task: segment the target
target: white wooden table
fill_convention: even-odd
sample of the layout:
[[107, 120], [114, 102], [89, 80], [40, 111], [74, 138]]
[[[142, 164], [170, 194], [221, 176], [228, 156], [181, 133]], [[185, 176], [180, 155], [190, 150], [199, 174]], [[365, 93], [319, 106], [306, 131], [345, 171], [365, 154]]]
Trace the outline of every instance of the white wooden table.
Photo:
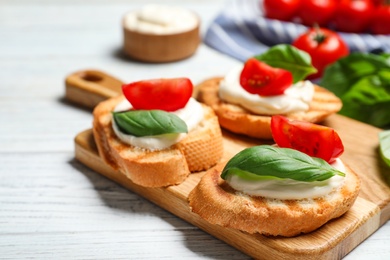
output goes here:
[[[135, 62], [121, 56], [122, 34], [120, 22], [124, 12], [138, 8], [151, 1], [131, 0], [87, 0], [83, 1], [69, 0], [52, 1], [48, 0], [0, 0], [0, 259], [13, 259], [33, 258], [38, 259], [140, 259], [162, 258], [183, 259], [187, 258], [224, 259], [248, 259], [249, 257], [140, 197], [93, 172], [75, 160], [73, 138], [81, 131], [91, 127], [91, 112], [64, 101], [64, 78], [74, 71], [90, 68], [105, 71], [126, 82], [149, 78], [187, 76], [195, 83], [212, 76], [224, 74], [236, 61], [201, 44], [194, 57], [179, 62], [163, 64], [147, 64]], [[348, 255], [345, 259], [390, 259], [390, 223], [387, 223]], [[170, 0], [163, 3], [183, 6], [198, 12], [202, 21], [202, 33], [224, 4], [224, 0]]]

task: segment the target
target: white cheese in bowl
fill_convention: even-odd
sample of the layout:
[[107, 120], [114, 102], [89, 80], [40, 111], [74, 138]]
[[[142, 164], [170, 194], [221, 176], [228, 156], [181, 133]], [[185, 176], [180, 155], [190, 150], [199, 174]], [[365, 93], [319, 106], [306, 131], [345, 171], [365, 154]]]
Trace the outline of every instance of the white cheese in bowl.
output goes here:
[[124, 37], [123, 49], [125, 54], [131, 58], [146, 62], [171, 62], [187, 58], [193, 55], [201, 41], [200, 34], [200, 19], [194, 12], [178, 7], [158, 5], [145, 5], [142, 9], [128, 12], [124, 17], [122, 22]]

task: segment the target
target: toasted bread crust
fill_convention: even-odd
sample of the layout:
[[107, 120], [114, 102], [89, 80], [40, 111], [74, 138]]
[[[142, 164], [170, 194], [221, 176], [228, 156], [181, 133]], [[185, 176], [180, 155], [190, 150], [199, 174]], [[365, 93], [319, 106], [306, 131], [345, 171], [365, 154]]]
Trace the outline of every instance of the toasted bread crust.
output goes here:
[[222, 226], [236, 229], [250, 233], [258, 233], [271, 236], [283, 236], [290, 237], [316, 230], [330, 220], [341, 216], [352, 206], [358, 195], [360, 188], [360, 180], [352, 170], [346, 166], [347, 170], [345, 182], [341, 188], [324, 197], [314, 199], [300, 200], [288, 200], [268, 199], [261, 197], [249, 196], [238, 192], [231, 188], [227, 182], [220, 178], [220, 173], [223, 168], [223, 164], [218, 164], [217, 166], [207, 171], [197, 186], [193, 189], [189, 195], [189, 203], [191, 210], [199, 215], [210, 223]]
[[[217, 77], [206, 80], [197, 86], [197, 94], [196, 98], [201, 102], [212, 107], [218, 117], [221, 127], [235, 133], [262, 139], [272, 139], [272, 135], [270, 127], [271, 121], [271, 116], [254, 114], [243, 107], [225, 102], [219, 98], [218, 92], [220, 81], [224, 78], [218, 77]], [[331, 92], [319, 86], [315, 85], [315, 93], [312, 101], [310, 104], [310, 109], [306, 112], [301, 112], [286, 114], [284, 115], [291, 119], [306, 121], [314, 123], [318, 123], [322, 121], [330, 115], [338, 112], [342, 106], [341, 100]]]
[[112, 128], [112, 112], [117, 104], [123, 100], [124, 96], [120, 96], [101, 102], [94, 110], [93, 133], [99, 154], [105, 162], [113, 168], [122, 172], [136, 184], [147, 187], [161, 187], [178, 184], [184, 181], [191, 172], [206, 170], [216, 164], [222, 156], [223, 151], [221, 130], [218, 123], [218, 120], [211, 108], [203, 104], [204, 114], [204, 119], [196, 128], [189, 133], [185, 139], [167, 149], [156, 151], [150, 151], [145, 149], [137, 148], [122, 142], [115, 134]]

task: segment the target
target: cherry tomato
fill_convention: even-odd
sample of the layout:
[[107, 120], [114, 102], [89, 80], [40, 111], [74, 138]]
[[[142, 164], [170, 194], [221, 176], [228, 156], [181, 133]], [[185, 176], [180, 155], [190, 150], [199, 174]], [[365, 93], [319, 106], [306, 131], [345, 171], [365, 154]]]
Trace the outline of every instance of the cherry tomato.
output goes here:
[[320, 26], [326, 26], [330, 20], [333, 16], [336, 8], [336, 0], [302, 0], [301, 5], [298, 11], [298, 16], [303, 24], [310, 26], [314, 26], [316, 24]]
[[296, 13], [300, 4], [300, 0], [264, 0], [263, 2], [263, 6], [266, 18], [276, 19], [286, 21], [288, 21], [292, 19]]
[[344, 152], [344, 147], [340, 138], [334, 129], [324, 126], [307, 122], [287, 119], [286, 117], [277, 115], [278, 116], [272, 116], [271, 121], [271, 129], [274, 140], [279, 147], [290, 148], [303, 152], [310, 156], [321, 158], [330, 163], [331, 163]]
[[333, 19], [336, 30], [341, 31], [355, 33], [360, 33], [364, 31], [368, 26], [372, 17], [374, 7], [373, 3], [369, 0], [340, 0], [337, 6], [335, 14], [334, 19]]
[[381, 4], [383, 4], [381, 3], [387, 0], [372, 0], [370, 1], [374, 4], [373, 5], [377, 6]]
[[373, 12], [372, 21], [370, 27], [371, 32], [375, 34], [390, 34], [390, 2], [387, 4], [380, 5], [375, 8]]
[[349, 49], [347, 45], [337, 33], [327, 29], [323, 28], [311, 28], [305, 33], [297, 38], [292, 44], [295, 47], [309, 53], [312, 59], [312, 65], [316, 68], [318, 72], [309, 76], [310, 79], [321, 77], [325, 67], [343, 57], [349, 55]]
[[257, 94], [263, 96], [268, 96], [279, 95], [284, 93], [285, 89], [292, 85], [293, 81], [293, 77], [291, 72], [283, 69], [278, 68], [274, 68], [254, 58], [250, 58], [246, 62], [242, 71], [240, 75], [240, 83], [243, 88], [248, 92], [252, 94]]
[[175, 78], [171, 79], [154, 79], [135, 82], [123, 85], [122, 88], [123, 93], [126, 98], [132, 105], [134, 109], [143, 109], [147, 110], [156, 109], [168, 111], [174, 111], [179, 109], [185, 107], [192, 94], [193, 88], [192, 82], [186, 78]]

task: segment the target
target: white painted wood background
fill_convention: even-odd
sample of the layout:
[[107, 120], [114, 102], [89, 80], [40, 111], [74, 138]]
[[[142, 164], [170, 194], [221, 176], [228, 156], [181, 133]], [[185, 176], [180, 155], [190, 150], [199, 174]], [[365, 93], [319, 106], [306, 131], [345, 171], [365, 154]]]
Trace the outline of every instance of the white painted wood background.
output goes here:
[[[143, 64], [123, 58], [120, 51], [122, 43], [121, 18], [125, 12], [138, 8], [151, 1], [131, 0], [86, 0], [82, 1], [68, 0], [0, 0], [0, 259], [162, 259], [250, 259], [247, 256], [133, 193], [104, 178], [75, 161], [73, 138], [79, 132], [91, 127], [91, 112], [67, 103], [64, 99], [64, 77], [77, 70], [91, 68], [105, 71], [126, 82], [149, 78], [187, 76], [195, 83], [212, 76], [223, 75], [236, 61], [201, 44], [195, 56], [183, 61], [165, 64]], [[345, 259], [390, 259], [390, 223], [387, 223], [348, 255]], [[171, 0], [157, 2], [187, 7], [196, 11], [202, 19], [202, 33], [224, 4], [224, 0]]]

